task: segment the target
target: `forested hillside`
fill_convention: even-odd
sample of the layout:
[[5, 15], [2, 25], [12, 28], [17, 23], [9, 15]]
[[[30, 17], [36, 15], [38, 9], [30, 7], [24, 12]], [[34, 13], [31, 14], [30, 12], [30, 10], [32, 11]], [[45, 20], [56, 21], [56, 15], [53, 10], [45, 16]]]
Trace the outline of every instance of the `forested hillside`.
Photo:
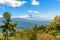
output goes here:
[[[38, 26], [36, 23], [33, 29], [22, 30], [16, 31], [15, 35], [11, 37], [7, 38], [10, 40], [60, 40], [60, 16], [56, 16], [52, 22], [50, 24]], [[0, 40], [4, 40], [2, 39], [4, 38], [2, 34], [0, 36]]]

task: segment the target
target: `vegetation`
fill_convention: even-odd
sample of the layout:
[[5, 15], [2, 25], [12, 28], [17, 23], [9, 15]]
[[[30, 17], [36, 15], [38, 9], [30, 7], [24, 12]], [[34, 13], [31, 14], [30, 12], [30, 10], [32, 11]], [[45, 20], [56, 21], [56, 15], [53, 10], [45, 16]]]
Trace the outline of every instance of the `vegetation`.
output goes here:
[[[3, 37], [5, 37], [5, 40], [8, 40], [6, 39], [11, 40], [60, 40], [60, 16], [56, 16], [54, 20], [50, 23], [46, 25], [44, 25], [38, 26], [36, 23], [34, 27], [35, 28], [24, 30], [20, 30], [15, 32], [15, 30], [14, 27], [18, 24], [14, 22], [14, 24], [11, 20], [11, 16], [9, 12], [5, 12], [3, 16], [4, 18], [3, 24], [4, 23], [1, 27], [0, 25], [0, 28], [4, 29], [2, 31], [3, 35], [1, 34], [0, 36], [0, 40], [3, 40]], [[15, 33], [15, 36], [14, 34]], [[9, 38], [8, 39], [8, 37], [9, 37]]]
[[15, 33], [15, 29], [13, 28], [18, 24], [16, 23], [11, 22], [11, 14], [8, 12], [4, 12], [3, 16], [4, 20], [3, 22], [4, 24], [0, 26], [0, 28], [4, 29], [2, 31], [2, 32], [5, 38], [4, 40], [8, 40], [8, 37], [13, 35]]

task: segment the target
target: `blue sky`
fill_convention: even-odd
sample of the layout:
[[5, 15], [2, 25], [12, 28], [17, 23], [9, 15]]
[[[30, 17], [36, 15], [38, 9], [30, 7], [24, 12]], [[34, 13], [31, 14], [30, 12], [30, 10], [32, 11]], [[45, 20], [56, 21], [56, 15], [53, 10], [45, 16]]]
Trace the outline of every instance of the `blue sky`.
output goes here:
[[12, 14], [12, 18], [19, 18], [31, 20], [50, 20], [55, 19], [53, 18], [57, 15], [60, 15], [60, 0], [0, 0], [0, 17], [2, 17], [3, 13], [6, 11], [10, 12]]

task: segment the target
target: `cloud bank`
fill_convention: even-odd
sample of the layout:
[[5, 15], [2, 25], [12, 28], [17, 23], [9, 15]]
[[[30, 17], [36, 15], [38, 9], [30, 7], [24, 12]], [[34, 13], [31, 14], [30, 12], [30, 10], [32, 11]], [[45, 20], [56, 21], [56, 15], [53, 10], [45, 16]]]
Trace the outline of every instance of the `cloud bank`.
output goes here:
[[14, 18], [20, 18], [25, 19], [31, 17], [28, 15], [22, 15], [18, 16], [11, 17]]
[[[9, 5], [7, 6], [15, 7], [19, 7], [28, 2], [26, 1], [22, 1], [18, 0], [20, 1], [16, 0], [0, 0], [0, 4]], [[37, 5], [38, 6], [40, 2], [36, 0], [32, 0], [31, 3], [31, 5], [35, 5], [36, 6]]]
[[44, 20], [53, 20], [55, 16], [56, 16], [60, 15], [59, 12], [57, 15], [57, 12], [53, 13], [54, 12], [50, 13], [49, 12], [42, 14], [44, 13], [40, 13], [40, 11], [32, 10], [28, 10], [28, 11], [31, 15], [30, 14], [31, 18], [32, 18], [36, 20], [36, 19], [39, 20], [43, 19]]
[[21, 6], [26, 3], [28, 3], [26, 1], [22, 1], [12, 0], [0, 0], [0, 4], [8, 5], [12, 7], [17, 7]]

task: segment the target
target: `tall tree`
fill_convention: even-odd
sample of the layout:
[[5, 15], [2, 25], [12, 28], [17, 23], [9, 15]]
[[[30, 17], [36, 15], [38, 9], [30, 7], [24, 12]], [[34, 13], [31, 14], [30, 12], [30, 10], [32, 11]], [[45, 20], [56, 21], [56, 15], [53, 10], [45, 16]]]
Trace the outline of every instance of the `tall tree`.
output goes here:
[[11, 19], [11, 14], [8, 12], [4, 12], [3, 16], [4, 20], [5, 21], [2, 21], [4, 24], [0, 26], [0, 28], [4, 29], [2, 31], [2, 32], [5, 38], [4, 40], [8, 40], [9, 35], [10, 36], [13, 36], [14, 35], [16, 31], [15, 28], [17, 24], [17, 22], [12, 22]]
[[35, 24], [33, 30], [34, 30], [34, 34], [32, 36], [31, 40], [37, 40], [37, 34], [36, 36], [38, 28], [37, 24]]

